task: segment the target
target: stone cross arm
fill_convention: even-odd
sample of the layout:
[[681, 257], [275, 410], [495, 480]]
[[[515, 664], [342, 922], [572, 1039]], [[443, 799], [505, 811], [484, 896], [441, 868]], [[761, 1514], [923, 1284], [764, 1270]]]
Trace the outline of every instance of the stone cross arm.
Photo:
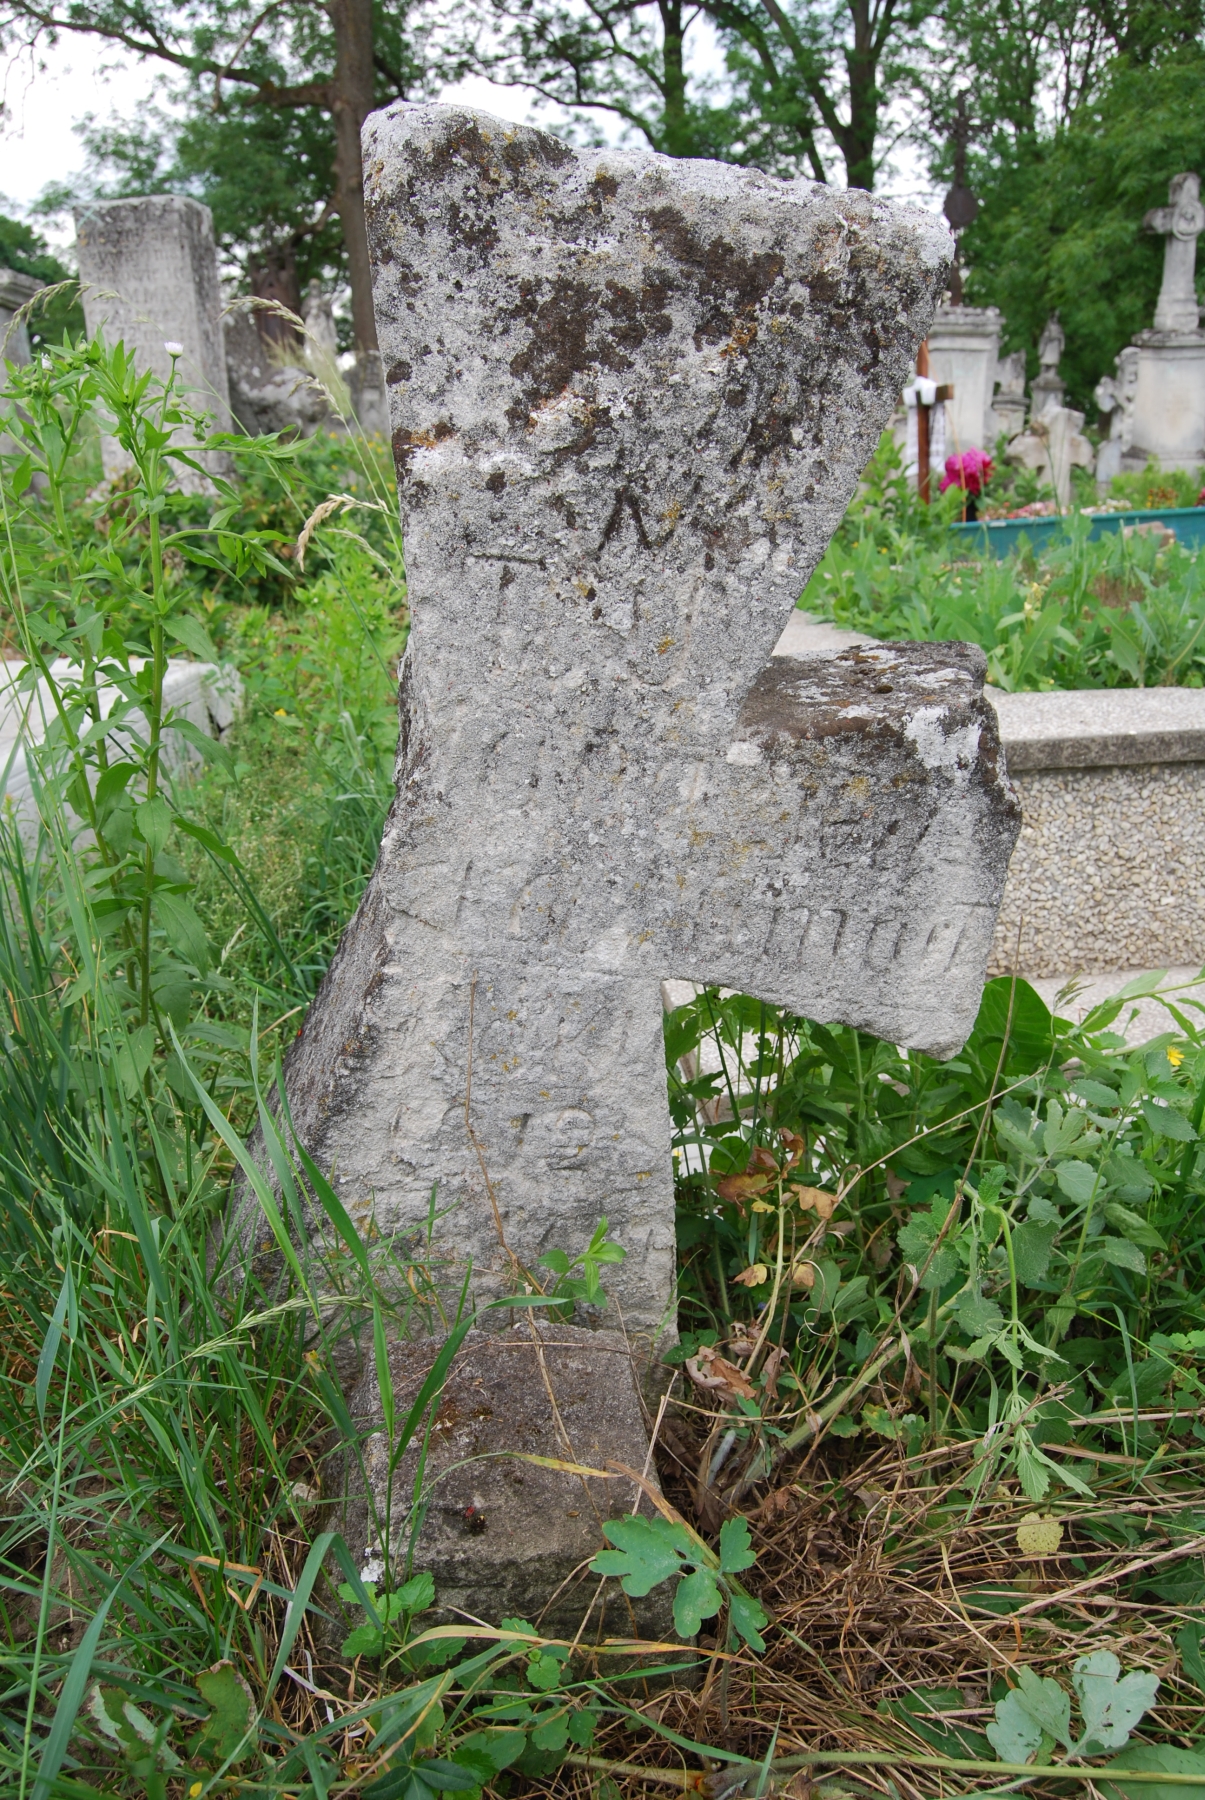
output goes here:
[[403, 672], [397, 794], [376, 871], [286, 1069], [294, 1120], [356, 1215], [423, 1242], [433, 1190], [437, 1255], [474, 1264], [484, 1293], [508, 1276], [507, 1246], [529, 1267], [550, 1244], [579, 1250], [602, 1213], [629, 1254], [613, 1283], [630, 1325], [652, 1329], [671, 1306], [674, 1205], [659, 990], [665, 976], [722, 984], [947, 1055], [971, 1027], [1017, 819], [982, 690], [983, 656], [965, 646], [878, 646], [799, 662], [770, 653], [888, 418], [944, 281], [951, 240], [940, 222], [872, 199], [722, 166], [631, 152], [574, 152], [555, 139], [459, 109], [399, 104], [370, 120], [364, 136], [369, 233], [406, 538], [413, 624]]
[[1144, 227], [1165, 237], [1165, 253], [1163, 277], [1155, 315], [1155, 329], [1160, 331], [1197, 332], [1199, 313], [1195, 284], [1195, 267], [1197, 240], [1205, 226], [1205, 207], [1201, 205], [1199, 176], [1191, 171], [1174, 176], [1169, 185], [1169, 205], [1148, 211], [1143, 220]]

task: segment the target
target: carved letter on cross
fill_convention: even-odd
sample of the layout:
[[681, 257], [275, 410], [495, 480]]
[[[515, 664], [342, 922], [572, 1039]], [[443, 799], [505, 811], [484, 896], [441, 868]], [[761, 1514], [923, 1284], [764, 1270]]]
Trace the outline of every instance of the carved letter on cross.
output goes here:
[[602, 1213], [629, 1254], [611, 1283], [629, 1325], [649, 1329], [665, 1316], [673, 1291], [673, 1201], [660, 997], [663, 976], [716, 983], [946, 1055], [971, 1027], [1018, 817], [982, 688], [983, 655], [965, 646], [886, 646], [798, 661], [769, 654], [880, 436], [944, 283], [952, 244], [941, 221], [872, 199], [741, 169], [629, 151], [585, 151], [463, 109], [395, 104], [365, 127], [366, 190], [379, 334], [390, 399], [414, 622], [402, 676], [398, 788], [375, 873], [286, 1068], [294, 1120], [355, 1214], [420, 1239], [434, 1190], [437, 1250], [475, 1265], [478, 1293], [496, 1292], [509, 1272], [497, 1232], [528, 1265], [548, 1246], [582, 1247]]

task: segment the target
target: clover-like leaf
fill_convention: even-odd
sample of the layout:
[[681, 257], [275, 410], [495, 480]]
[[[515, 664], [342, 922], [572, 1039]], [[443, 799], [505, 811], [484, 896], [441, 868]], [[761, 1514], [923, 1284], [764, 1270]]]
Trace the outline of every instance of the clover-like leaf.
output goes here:
[[714, 1616], [721, 1608], [723, 1597], [713, 1574], [707, 1569], [699, 1568], [683, 1578], [675, 1590], [673, 1607], [675, 1628], [679, 1636], [685, 1639], [693, 1639], [700, 1630], [703, 1619]]
[[751, 1546], [748, 1521], [742, 1517], [728, 1518], [722, 1525], [720, 1532], [720, 1568], [722, 1573], [727, 1574], [739, 1572], [752, 1566], [756, 1561], [756, 1553]]
[[644, 1597], [654, 1587], [680, 1571], [683, 1561], [693, 1561], [694, 1548], [684, 1528], [659, 1517], [647, 1518], [640, 1515], [629, 1515], [621, 1519], [605, 1521], [603, 1533], [616, 1548], [599, 1552], [591, 1564], [591, 1572], [620, 1578], [622, 1589], [632, 1597]]
[[1042, 1740], [1042, 1728], [1026, 1709], [1018, 1690], [1012, 1690], [995, 1705], [995, 1721], [987, 1725], [986, 1734], [1002, 1761], [1012, 1763], [1025, 1763], [1038, 1749]]
[[1080, 1657], [1073, 1666], [1072, 1682], [1079, 1699], [1084, 1732], [1077, 1749], [1079, 1754], [1121, 1749], [1126, 1743], [1134, 1726], [1154, 1704], [1159, 1686], [1158, 1678], [1147, 1671], [1134, 1671], [1122, 1677], [1118, 1658], [1111, 1651], [1103, 1650]]
[[559, 1686], [562, 1670], [557, 1658], [541, 1654], [529, 1663], [526, 1673], [528, 1685], [540, 1692], [548, 1692]]
[[761, 1653], [765, 1651], [765, 1643], [760, 1634], [769, 1622], [768, 1615], [755, 1599], [740, 1592], [731, 1592], [729, 1599], [729, 1613], [732, 1626], [747, 1645], [756, 1652]]

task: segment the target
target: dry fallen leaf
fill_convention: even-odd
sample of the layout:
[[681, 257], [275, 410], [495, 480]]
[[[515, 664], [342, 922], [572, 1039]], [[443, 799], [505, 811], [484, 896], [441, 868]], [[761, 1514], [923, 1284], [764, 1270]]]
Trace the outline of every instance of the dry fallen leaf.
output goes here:
[[839, 1197], [823, 1190], [803, 1185], [793, 1185], [791, 1192], [802, 1211], [814, 1210], [820, 1219], [827, 1221], [839, 1203]]
[[1017, 1527], [1016, 1536], [1017, 1543], [1022, 1553], [1028, 1556], [1047, 1556], [1057, 1554], [1063, 1538], [1063, 1525], [1054, 1515], [1033, 1512], [1024, 1516]]
[[757, 1263], [750, 1266], [732, 1278], [737, 1282], [752, 1288], [762, 1285], [768, 1279], [768, 1269], [765, 1264]]
[[735, 1202], [743, 1206], [745, 1202], [766, 1192], [773, 1184], [767, 1176], [758, 1174], [726, 1175], [716, 1183], [716, 1192], [721, 1199]]
[[688, 1374], [698, 1386], [711, 1391], [724, 1391], [727, 1397], [755, 1398], [755, 1390], [739, 1367], [718, 1354], [711, 1346], [700, 1346], [694, 1358], [687, 1359], [685, 1366]]
[[791, 1280], [794, 1285], [810, 1289], [814, 1288], [816, 1277], [816, 1265], [809, 1261], [800, 1261], [793, 1266], [791, 1272]]

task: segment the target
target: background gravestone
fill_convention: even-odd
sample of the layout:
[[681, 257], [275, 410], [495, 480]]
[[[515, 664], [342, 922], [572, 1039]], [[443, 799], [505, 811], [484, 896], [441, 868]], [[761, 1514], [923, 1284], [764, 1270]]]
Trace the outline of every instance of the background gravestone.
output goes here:
[[[76, 211], [77, 253], [88, 334], [103, 330], [110, 343], [122, 339], [143, 367], [166, 381], [172, 365], [166, 343], [177, 342], [184, 346], [179, 361], [181, 383], [198, 409], [210, 413], [216, 429], [229, 431], [231, 422], [216, 254], [210, 210], [193, 199], [166, 194], [91, 204]], [[102, 455], [106, 477], [113, 479], [128, 466], [126, 455], [113, 438], [103, 436]]]
[[981, 685], [983, 656], [965, 647], [891, 646], [810, 663], [768, 658], [875, 445], [944, 281], [951, 240], [940, 221], [872, 199], [713, 164], [631, 152], [573, 152], [557, 139], [461, 109], [397, 104], [365, 126], [366, 184], [378, 323], [391, 402], [414, 621], [402, 681], [398, 790], [375, 875], [294, 1048], [286, 1071], [294, 1120], [360, 1222], [413, 1238], [415, 1255], [475, 1266], [479, 1297], [514, 1279], [506, 1245], [528, 1267], [552, 1244], [579, 1251], [603, 1212], [629, 1255], [610, 1283], [627, 1324], [651, 1333], [672, 1309], [675, 1240], [659, 980], [717, 982], [947, 1054], [972, 1025], [1016, 820]]

